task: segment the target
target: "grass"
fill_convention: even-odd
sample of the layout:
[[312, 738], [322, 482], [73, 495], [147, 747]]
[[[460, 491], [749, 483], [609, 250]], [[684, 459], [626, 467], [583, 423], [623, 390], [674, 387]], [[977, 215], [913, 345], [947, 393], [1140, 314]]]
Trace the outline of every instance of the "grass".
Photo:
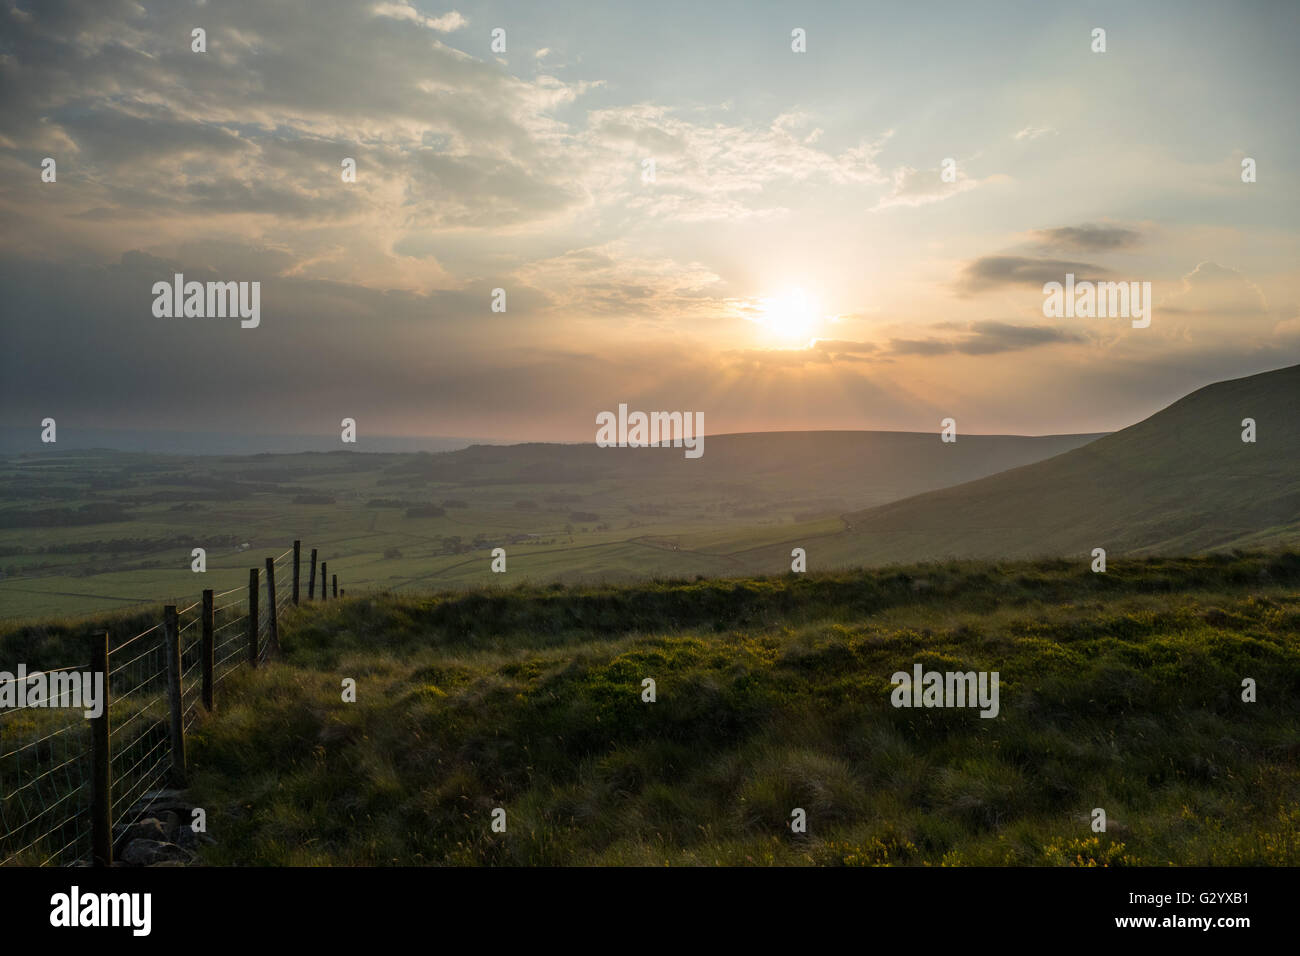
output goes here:
[[[629, 587], [524, 587], [419, 597], [381, 593], [297, 609], [282, 625], [283, 659], [230, 679], [215, 716], [200, 723], [190, 743], [193, 800], [209, 812], [209, 864], [351, 864], [1292, 865], [1300, 860], [1300, 554], [1275, 553], [1111, 563], [1109, 574], [1093, 575], [1082, 562], [958, 563], [764, 579], [672, 581]], [[997, 670], [1001, 678], [1001, 715], [989, 721], [973, 710], [892, 708], [889, 676], [916, 663], [938, 670]], [[1107, 832], [1092, 833], [1089, 814], [1098, 806], [1108, 813]], [[795, 807], [807, 811], [807, 834], [790, 832]], [[1258, 703], [1240, 699], [1246, 677], [1258, 682]], [[343, 678], [356, 680], [357, 703], [341, 700]], [[490, 814], [506, 809], [507, 831], [493, 833]], [[642, 702], [642, 680], [656, 681], [657, 701]]]

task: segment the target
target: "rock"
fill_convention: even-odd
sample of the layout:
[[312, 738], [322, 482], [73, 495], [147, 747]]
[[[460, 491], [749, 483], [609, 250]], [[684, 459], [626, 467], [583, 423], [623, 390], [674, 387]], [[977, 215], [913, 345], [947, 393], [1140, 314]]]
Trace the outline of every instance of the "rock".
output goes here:
[[196, 849], [200, 844], [215, 845], [216, 841], [206, 833], [195, 833], [190, 826], [181, 826], [178, 830], [175, 841], [178, 845], [191, 850]]
[[167, 842], [167, 830], [164, 822], [154, 817], [150, 817], [139, 821], [127, 828], [121, 839], [125, 845], [136, 839], [150, 839], [162, 842]]
[[180, 789], [162, 789], [144, 793], [122, 817], [127, 820], [137, 816], [144, 817], [129, 826], [119, 829], [115, 841], [114, 864], [130, 866], [188, 865], [197, 859], [194, 852], [203, 842], [212, 843], [204, 834], [195, 834], [190, 826], [194, 810]]
[[[157, 817], [162, 821], [164, 831], [166, 835], [165, 839], [169, 842], [175, 842], [178, 832], [184, 829], [181, 824], [182, 816], [176, 812], [167, 809]], [[189, 817], [188, 812], [184, 816]]]
[[122, 855], [122, 861], [133, 866], [151, 866], [170, 861], [186, 863], [193, 861], [193, 855], [183, 848], [175, 844], [146, 838], [138, 838], [130, 842]]
[[157, 817], [166, 811], [172, 811], [188, 817], [190, 806], [184, 795], [183, 791], [174, 789], [161, 789], [144, 793], [136, 802], [128, 813], [134, 811], [140, 811], [147, 812], [151, 815]]
[[138, 821], [127, 828], [114, 840], [115, 848], [115, 858], [121, 858], [125, 852], [125, 848], [137, 840], [149, 840], [159, 842], [169, 842], [170, 838], [163, 822], [156, 818], [151, 817]]

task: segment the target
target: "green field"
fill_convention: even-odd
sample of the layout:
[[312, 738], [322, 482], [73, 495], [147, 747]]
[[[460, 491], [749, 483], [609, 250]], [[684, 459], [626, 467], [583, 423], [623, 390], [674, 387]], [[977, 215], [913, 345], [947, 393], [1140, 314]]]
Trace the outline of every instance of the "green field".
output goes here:
[[[1071, 563], [937, 564], [850, 573], [610, 587], [496, 589], [425, 596], [376, 595], [299, 608], [283, 625], [284, 657], [266, 668], [240, 673], [192, 738], [190, 799], [208, 810], [210, 864], [359, 864], [1300, 865], [1300, 554], [1277, 553], [1121, 562], [1096, 575]], [[969, 709], [904, 709], [890, 706], [891, 674], [918, 664], [937, 670], [994, 670], [1001, 674], [1000, 713], [990, 720]], [[788, 825], [795, 807], [806, 811], [807, 832], [795, 834]], [[357, 681], [357, 703], [340, 699], [343, 678]], [[1242, 702], [1244, 678], [1257, 682], [1258, 702]], [[495, 808], [506, 810], [506, 833], [490, 829]], [[1090, 827], [1095, 807], [1107, 811], [1106, 832]], [[655, 703], [641, 697], [647, 676], [658, 684]]]
[[[668, 575], [776, 573], [789, 568], [790, 545], [844, 530], [839, 514], [1048, 457], [1086, 442], [1091, 436], [1032, 438], [975, 436], [959, 448], [945, 448], [933, 437], [905, 433], [815, 432], [710, 437], [706, 457], [690, 462], [676, 449], [601, 449], [588, 445], [477, 446], [444, 454], [348, 452], [242, 456], [177, 456], [114, 452], [41, 452], [0, 458], [0, 617], [10, 619], [72, 616], [147, 603], [191, 602], [205, 586], [220, 592], [247, 583], [247, 570], [301, 540], [306, 549], [317, 548], [345, 589], [471, 587], [504, 580], [620, 581]], [[499, 545], [507, 550], [507, 575], [490, 573], [490, 551]], [[194, 546], [207, 549], [207, 573], [189, 570]]]

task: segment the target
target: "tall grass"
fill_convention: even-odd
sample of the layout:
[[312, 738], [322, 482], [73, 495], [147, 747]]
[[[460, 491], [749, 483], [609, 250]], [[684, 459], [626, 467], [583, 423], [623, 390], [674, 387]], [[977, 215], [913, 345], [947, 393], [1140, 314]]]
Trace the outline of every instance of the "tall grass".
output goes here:
[[[190, 746], [194, 801], [207, 809], [213, 864], [719, 864], [1300, 865], [1300, 555], [1284, 553], [1112, 563], [1109, 573], [1096, 576], [1072, 563], [946, 564], [789, 578], [666, 582], [627, 588], [518, 588], [419, 598], [373, 595], [299, 608], [282, 623], [283, 659], [231, 678], [214, 718], [200, 722]], [[890, 675], [918, 663], [937, 670], [997, 670], [1001, 678], [1001, 714], [990, 721], [973, 710], [892, 708]], [[807, 811], [808, 833], [790, 832], [795, 807]], [[341, 701], [342, 679], [357, 681], [357, 703]], [[1247, 676], [1259, 685], [1256, 704], [1240, 699]], [[656, 680], [657, 702], [642, 702], [642, 679]], [[492, 832], [491, 812], [506, 809], [507, 832]], [[1090, 814], [1105, 808], [1107, 832], [1093, 833]]]

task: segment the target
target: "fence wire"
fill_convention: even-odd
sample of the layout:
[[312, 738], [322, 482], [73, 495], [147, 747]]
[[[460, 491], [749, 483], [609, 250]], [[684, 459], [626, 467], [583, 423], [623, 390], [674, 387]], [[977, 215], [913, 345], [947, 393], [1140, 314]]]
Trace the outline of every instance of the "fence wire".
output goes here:
[[[90, 831], [83, 823], [90, 804], [90, 725], [80, 711], [64, 708], [23, 708], [0, 711], [0, 864], [55, 865], [90, 857]], [[86, 666], [58, 669], [62, 674], [89, 670]], [[14, 677], [9, 692], [22, 692]]]
[[[42, 678], [46, 692], [27, 691], [26, 704], [0, 711], [0, 865], [83, 865], [91, 862], [92, 724], [74, 704], [72, 681], [91, 673], [89, 663], [25, 675]], [[135, 635], [111, 643], [107, 677], [110, 759], [110, 818], [115, 836], [148, 813], [150, 796], [168, 783], [172, 766], [165, 624], [161, 621]], [[257, 630], [250, 641], [248, 587], [237, 587], [214, 595], [213, 634], [213, 688], [217, 688], [252, 657], [260, 663], [270, 658], [271, 607], [264, 570], [259, 572]], [[177, 609], [180, 655], [181, 727], [188, 732], [202, 711], [202, 601]], [[292, 603], [292, 548], [272, 560], [276, 575], [275, 613], [278, 619]]]

